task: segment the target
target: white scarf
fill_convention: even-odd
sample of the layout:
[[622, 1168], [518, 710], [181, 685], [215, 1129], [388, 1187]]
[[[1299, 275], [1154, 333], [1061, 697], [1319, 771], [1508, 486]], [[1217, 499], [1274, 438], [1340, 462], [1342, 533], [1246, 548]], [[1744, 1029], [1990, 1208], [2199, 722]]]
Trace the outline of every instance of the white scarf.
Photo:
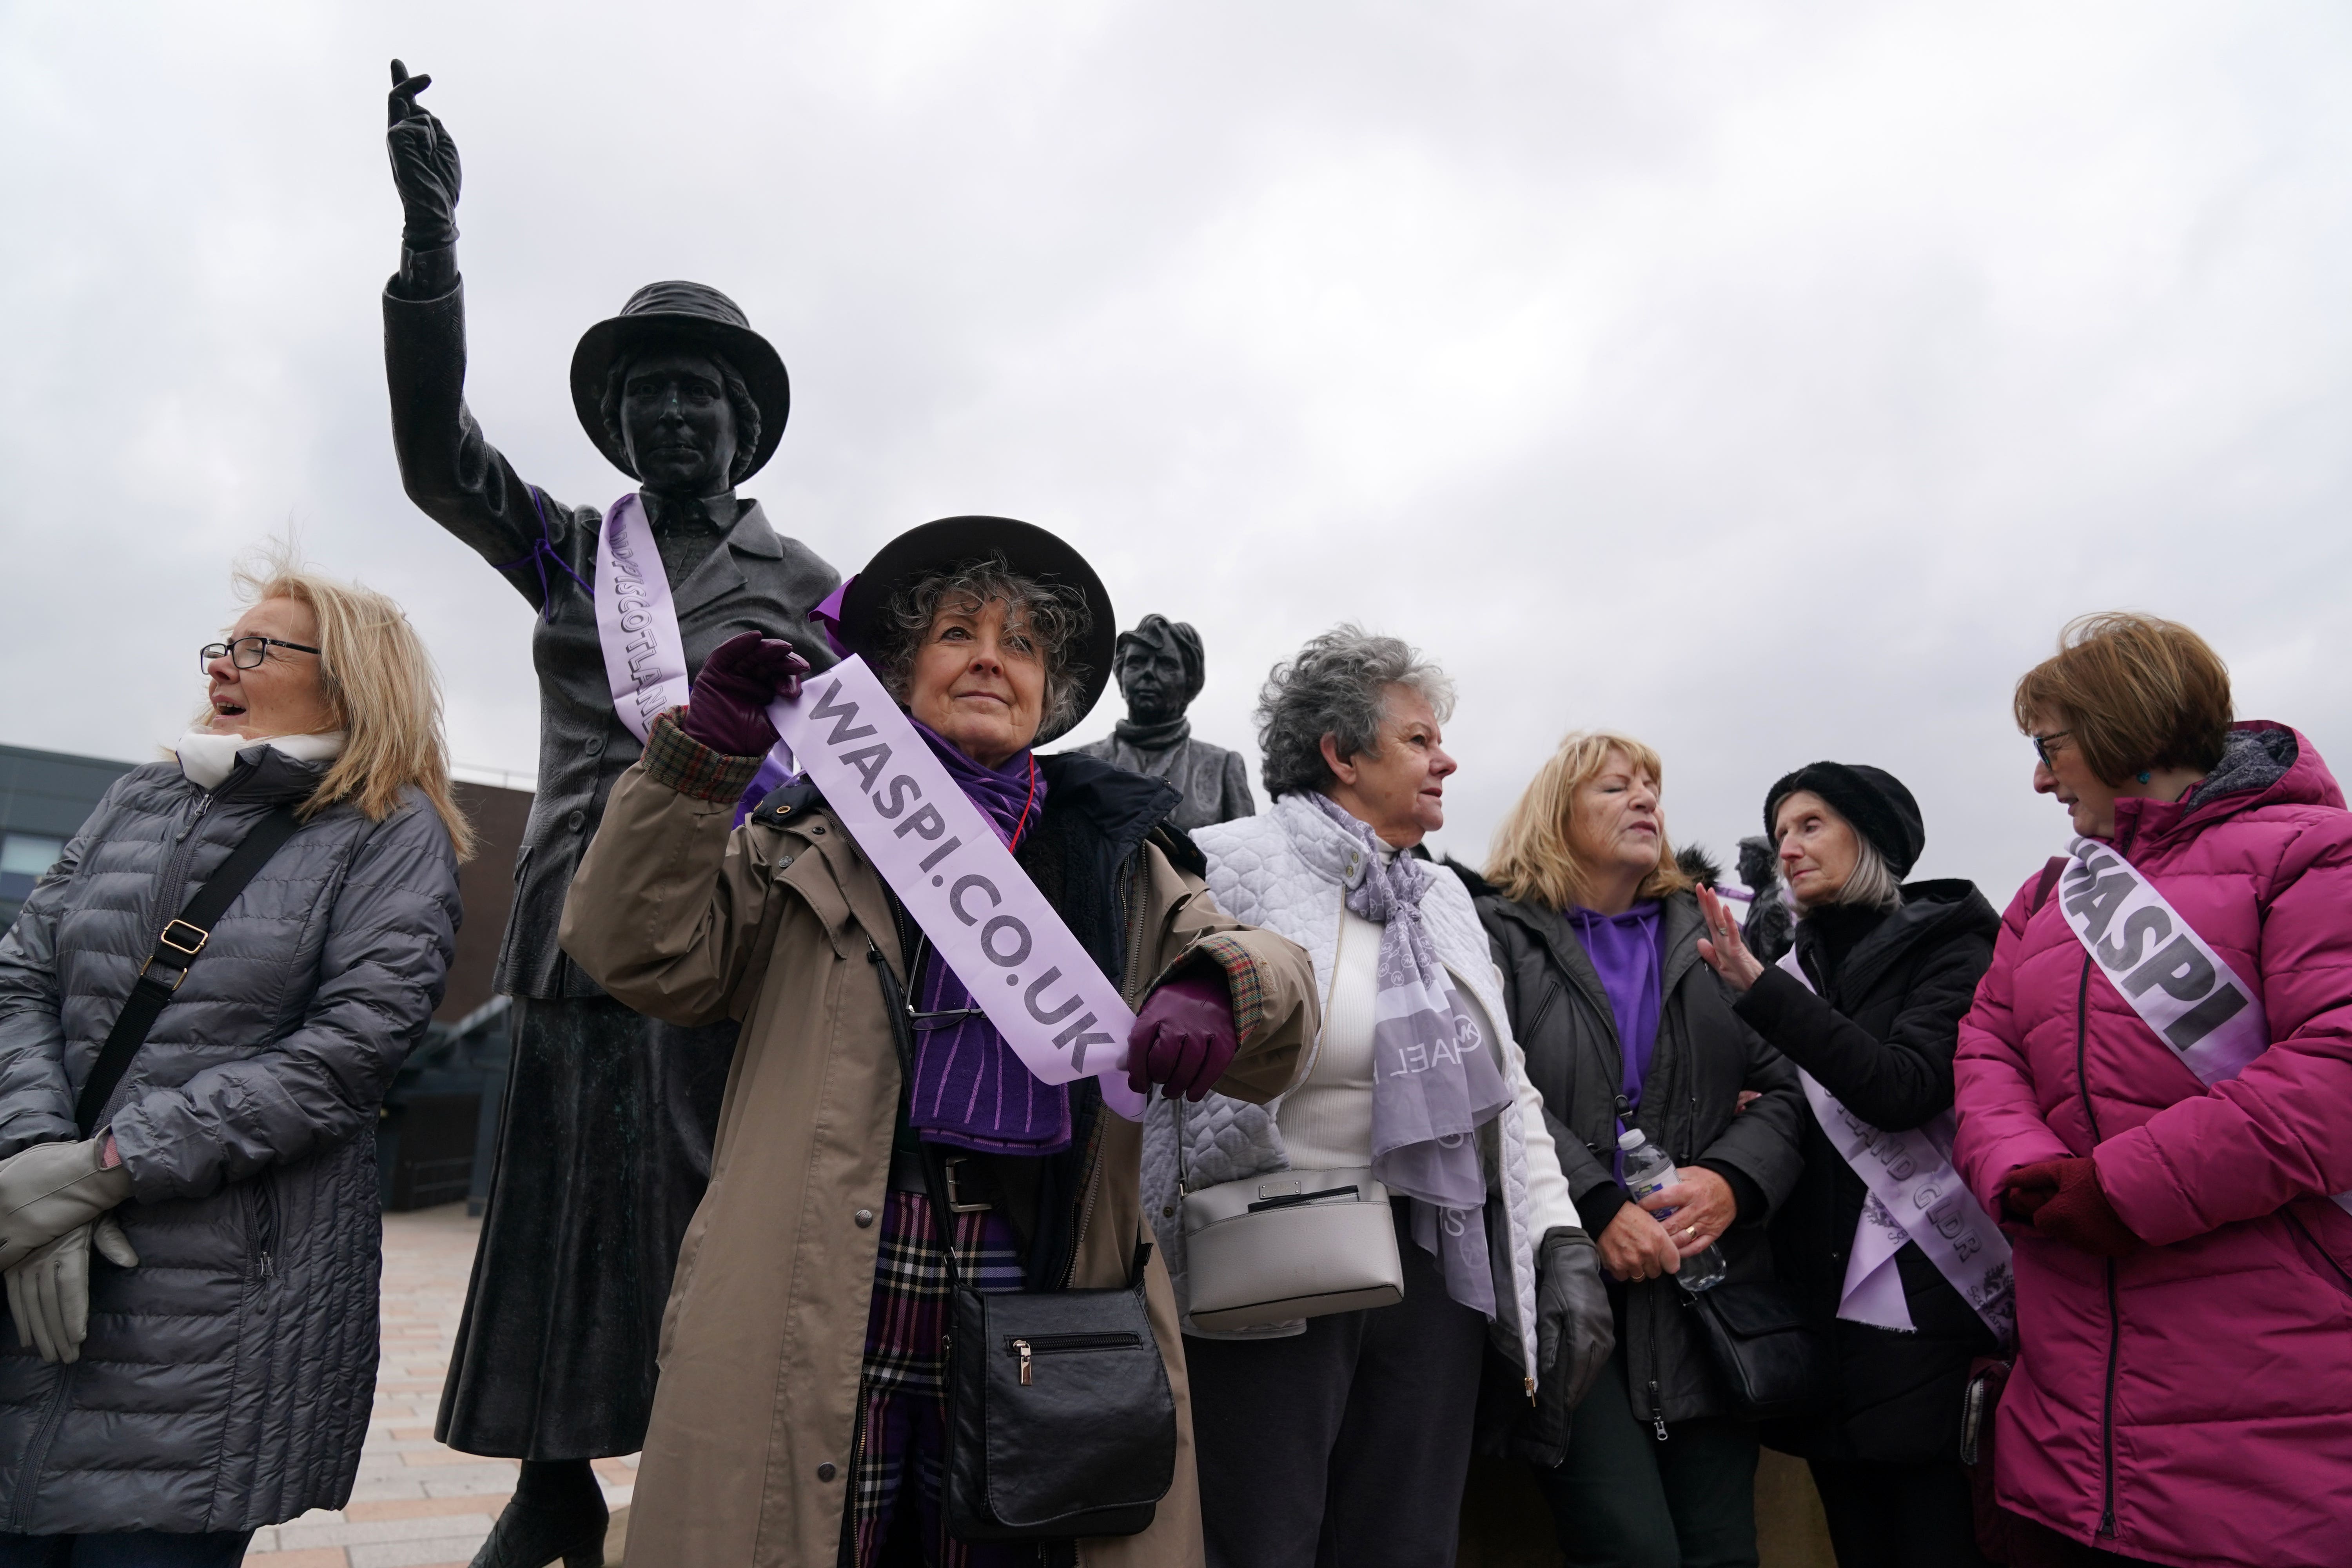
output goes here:
[[190, 731], [166, 748], [175, 754], [187, 779], [205, 790], [216, 788], [227, 778], [242, 753], [262, 748], [273, 749], [298, 762], [320, 762], [337, 756], [344, 746], [345, 733], [341, 731], [290, 736], [253, 738], [206, 731]]

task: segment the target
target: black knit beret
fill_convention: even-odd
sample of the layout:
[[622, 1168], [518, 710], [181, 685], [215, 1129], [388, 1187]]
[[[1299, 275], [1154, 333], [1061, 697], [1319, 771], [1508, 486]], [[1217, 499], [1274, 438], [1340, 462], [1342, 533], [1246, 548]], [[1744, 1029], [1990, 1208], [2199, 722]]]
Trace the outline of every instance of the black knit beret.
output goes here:
[[1898, 879], [1907, 876], [1924, 848], [1925, 837], [1921, 814], [1912, 793], [1894, 775], [1875, 767], [1822, 761], [1787, 773], [1770, 788], [1763, 812], [1767, 837], [1774, 837], [1778, 807], [1790, 794], [1810, 790], [1826, 802], [1871, 844]]

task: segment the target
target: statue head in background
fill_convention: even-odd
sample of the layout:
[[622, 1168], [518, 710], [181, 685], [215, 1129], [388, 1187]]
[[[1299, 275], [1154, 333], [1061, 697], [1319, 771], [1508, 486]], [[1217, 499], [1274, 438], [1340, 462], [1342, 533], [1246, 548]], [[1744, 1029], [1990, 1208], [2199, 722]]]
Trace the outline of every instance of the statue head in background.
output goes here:
[[1132, 726], [1159, 726], [1180, 721], [1191, 702], [1198, 696], [1206, 679], [1202, 638], [1193, 626], [1153, 614], [1145, 616], [1136, 627], [1118, 636], [1114, 655], [1114, 671]]

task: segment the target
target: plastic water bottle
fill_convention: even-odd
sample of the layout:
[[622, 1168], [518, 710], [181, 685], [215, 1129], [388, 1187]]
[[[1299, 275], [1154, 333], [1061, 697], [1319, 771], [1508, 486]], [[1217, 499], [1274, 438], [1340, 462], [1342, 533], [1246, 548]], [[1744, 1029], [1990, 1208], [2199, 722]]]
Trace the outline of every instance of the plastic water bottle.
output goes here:
[[[1637, 1204], [1679, 1181], [1678, 1170], [1664, 1152], [1651, 1145], [1640, 1130], [1627, 1130], [1617, 1141], [1623, 1156], [1625, 1185]], [[1673, 1276], [1685, 1290], [1696, 1294], [1723, 1282], [1728, 1269], [1718, 1245], [1711, 1244], [1704, 1250], [1682, 1258], [1679, 1272]], [[1669, 1208], [1654, 1213], [1661, 1222], [1667, 1220], [1676, 1210]]]

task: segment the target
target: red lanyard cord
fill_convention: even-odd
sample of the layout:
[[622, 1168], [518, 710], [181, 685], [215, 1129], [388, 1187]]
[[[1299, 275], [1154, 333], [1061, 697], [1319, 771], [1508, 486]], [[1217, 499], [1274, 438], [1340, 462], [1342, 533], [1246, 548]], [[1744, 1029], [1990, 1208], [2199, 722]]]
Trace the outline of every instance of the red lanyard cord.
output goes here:
[[1029, 786], [1022, 813], [1013, 835], [1009, 847], [1016, 847], [1020, 842], [1036, 796], [1038, 775], [1034, 752], [1028, 760]]

